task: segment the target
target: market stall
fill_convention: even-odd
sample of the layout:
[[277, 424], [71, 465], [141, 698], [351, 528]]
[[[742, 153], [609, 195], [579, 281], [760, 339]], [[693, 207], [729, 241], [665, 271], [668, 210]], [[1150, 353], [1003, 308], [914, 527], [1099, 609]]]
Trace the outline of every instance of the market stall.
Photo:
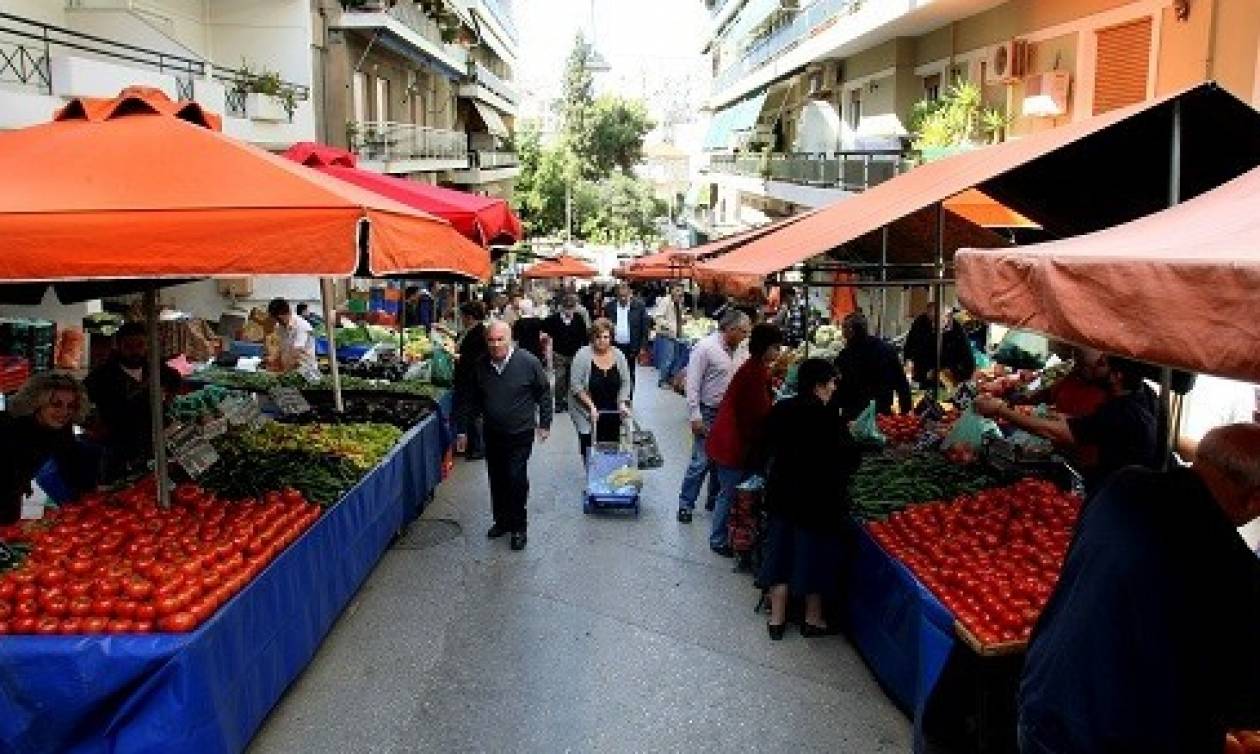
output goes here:
[[[923, 166], [694, 266], [696, 280], [732, 295], [760, 297], [772, 283], [854, 287], [925, 286], [940, 289], [953, 283], [955, 250], [979, 245], [1000, 250], [967, 250], [968, 265], [985, 268], [963, 300], [978, 314], [1023, 327], [1053, 318], [1105, 327], [1116, 323], [1131, 355], [1136, 336], [1125, 324], [1149, 333], [1151, 313], [1171, 306], [1162, 286], [1153, 286], [1164, 303], [1146, 311], [1132, 305], [1130, 272], [1101, 277], [1110, 290], [1088, 313], [1065, 306], [1080, 299], [1099, 259], [1085, 255], [1027, 256], [1000, 236], [997, 243], [962, 243], [995, 223], [1034, 224], [1051, 237], [1095, 231], [1160, 210], [1180, 198], [1204, 194], [1260, 164], [1260, 116], [1214, 84], [1205, 84], [1155, 101]], [[902, 485], [901, 500], [888, 500], [891, 479], [869, 485], [881, 491], [856, 510], [868, 520], [853, 525], [856, 559], [850, 571], [845, 608], [854, 642], [878, 678], [915, 721], [917, 752], [932, 738], [927, 711], [942, 702], [960, 703], [958, 685], [941, 681], [958, 659], [975, 672], [963, 683], [974, 690], [975, 703], [952, 717], [969, 720], [969, 737], [958, 751], [1008, 751], [1014, 748], [1013, 720], [996, 715], [993, 703], [1013, 709], [1013, 692], [988, 673], [996, 667], [1018, 676], [1018, 656], [1058, 574], [1080, 503], [1065, 461], [1027, 445], [1015, 434], [974, 433], [966, 451], [955, 451], [944, 428], [935, 437], [950, 454], [940, 461], [1001, 472], [975, 489], [915, 489], [925, 482], [949, 477], [939, 470], [908, 470], [933, 450], [923, 428], [886, 423], [877, 434], [904, 447], [891, 464], [916, 481]], [[1238, 242], [1247, 232], [1237, 218], [1256, 214], [1237, 207], [1220, 211], [1222, 247]], [[1194, 264], [1170, 264], [1179, 253], [1159, 242], [1154, 276], [1174, 280]], [[1217, 222], [1204, 216], [1171, 236], [1188, 260], [1195, 226]], [[1035, 382], [1043, 375], [995, 373], [1002, 389]], [[1150, 218], [1149, 234], [1125, 240], [1137, 250], [1167, 227]], [[1062, 269], [1058, 283], [1075, 283], [1069, 300], [1047, 286]], [[1235, 149], [1224, 154], [1216, 126], [1225, 122]], [[1068, 339], [1116, 350], [1096, 335]], [[1055, 252], [1078, 249], [1074, 239], [1045, 247]], [[1240, 338], [1238, 352], [1252, 361], [1251, 339]], [[1045, 185], [1078, 186], [1080, 191], [1045, 191]], [[1244, 177], [1235, 197], [1256, 190]], [[1212, 341], [1199, 332], [1194, 355]], [[1002, 205], [997, 213], [971, 190]], [[860, 487], [873, 470], [866, 467], [854, 481]], [[1209, 319], [1216, 304], [1198, 306]], [[1226, 306], [1224, 318], [1244, 316]], [[854, 277], [835, 281], [837, 271]]]
[[521, 277], [527, 279], [592, 278], [598, 276], [598, 271], [593, 267], [569, 255], [562, 255], [554, 258], [542, 259], [526, 268], [521, 272]]
[[[163, 505], [167, 488], [150, 480], [114, 493], [93, 493], [38, 522], [3, 532], [1, 576], [0, 603], [0, 638], [0, 738], [18, 750], [239, 751], [314, 649], [398, 529], [421, 507], [440, 478], [445, 400], [408, 430], [383, 422], [275, 425], [264, 420], [256, 400], [204, 395], [172, 406], [187, 423], [163, 428], [158, 380], [151, 380], [158, 476], [165, 477], [167, 450], [185, 476], [201, 480], [174, 489], [172, 506]], [[294, 274], [329, 276], [400, 274], [428, 270], [488, 270], [488, 254], [456, 233], [448, 223], [232, 140], [217, 132], [217, 119], [192, 103], [172, 103], [159, 92], [132, 88], [113, 100], [75, 100], [48, 125], [0, 134], [0, 168], [17, 177], [0, 196], [0, 229], [9, 240], [0, 263], [3, 296], [37, 301], [51, 284], [63, 299], [147, 291], [151, 374], [159, 369], [153, 289], [188, 278]], [[280, 416], [300, 416], [301, 392], [276, 390], [271, 393]]]

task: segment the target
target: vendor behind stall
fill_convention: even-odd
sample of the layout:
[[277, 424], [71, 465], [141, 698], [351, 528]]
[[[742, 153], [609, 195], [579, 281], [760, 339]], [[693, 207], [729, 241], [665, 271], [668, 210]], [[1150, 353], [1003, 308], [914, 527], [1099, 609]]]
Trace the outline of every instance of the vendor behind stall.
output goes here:
[[1222, 751], [1226, 729], [1260, 729], [1260, 563], [1235, 529], [1260, 517], [1260, 425], [1234, 424], [1212, 430], [1202, 441], [1193, 468], [1160, 472], [1131, 468], [1116, 472], [1083, 511], [1058, 584], [1036, 626], [1027, 654], [1019, 696], [1019, 729], [1022, 754], [1175, 754]]
[[1155, 397], [1144, 381], [1145, 368], [1136, 362], [1111, 355], [1105, 357], [1107, 400], [1089, 415], [1068, 418], [1060, 416], [1046, 417], [1029, 416], [1016, 411], [1002, 400], [991, 396], [982, 396], [976, 399], [975, 408], [980, 415], [1003, 419], [1018, 428], [1066, 446], [1094, 445], [1098, 447], [1098, 460], [1095, 466], [1084, 471], [1087, 494], [1096, 491], [1109, 474], [1123, 467], [1131, 465], [1154, 467], [1157, 461], [1156, 438]]
[[84, 419], [89, 403], [83, 386], [71, 376], [58, 373], [45, 373], [32, 376], [9, 402], [7, 412], [0, 412], [0, 498], [0, 525], [13, 524], [20, 517], [22, 498], [30, 494], [34, 478], [48, 461], [53, 460], [63, 481], [76, 492], [88, 491], [95, 484], [95, 471], [84, 448], [76, 441], [73, 426]]
[[318, 379], [319, 373], [315, 350], [315, 339], [312, 332], [312, 326], [304, 319], [293, 312], [288, 302], [282, 298], [275, 298], [268, 304], [268, 313], [276, 324], [280, 347], [279, 362], [279, 370], [283, 372], [298, 372], [310, 379]]
[[[116, 332], [116, 348], [107, 361], [90, 372], [83, 383], [95, 410], [92, 434], [104, 449], [104, 479], [110, 480], [120, 479], [140, 470], [152, 455], [152, 432], [148, 376], [148, 341], [144, 324], [129, 321]], [[160, 377], [163, 392], [168, 397], [178, 391], [182, 379], [173, 368], [163, 365]]]
[[834, 399], [845, 419], [854, 420], [874, 400], [879, 414], [891, 414], [895, 395], [901, 413], [909, 413], [911, 409], [911, 393], [904, 367], [893, 346], [869, 332], [866, 315], [857, 312], [847, 315], [840, 326], [846, 344], [833, 362], [840, 378]]

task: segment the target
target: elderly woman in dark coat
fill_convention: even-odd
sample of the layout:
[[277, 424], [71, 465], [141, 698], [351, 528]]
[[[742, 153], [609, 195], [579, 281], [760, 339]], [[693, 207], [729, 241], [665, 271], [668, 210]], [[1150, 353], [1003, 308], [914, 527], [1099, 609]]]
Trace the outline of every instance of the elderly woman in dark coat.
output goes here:
[[835, 367], [823, 359], [808, 359], [798, 367], [797, 395], [776, 403], [767, 422], [763, 450], [767, 471], [765, 497], [769, 518], [766, 548], [759, 581], [770, 589], [771, 617], [767, 627], [772, 640], [782, 639], [786, 622], [786, 606], [789, 593], [805, 597], [806, 615], [800, 628], [803, 637], [819, 636], [829, 632], [823, 613], [823, 599], [833, 594], [838, 583], [842, 550], [841, 532], [849, 505], [849, 479], [858, 466], [858, 453], [837, 410], [826, 408], [837, 386]]

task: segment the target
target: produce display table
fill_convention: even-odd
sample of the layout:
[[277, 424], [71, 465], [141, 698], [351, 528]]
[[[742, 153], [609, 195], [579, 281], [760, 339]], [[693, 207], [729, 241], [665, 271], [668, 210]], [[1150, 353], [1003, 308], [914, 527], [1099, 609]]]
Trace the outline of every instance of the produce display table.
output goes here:
[[918, 581], [910, 571], [875, 542], [863, 527], [853, 521], [850, 538], [855, 551], [844, 592], [846, 614], [851, 639], [885, 690], [896, 703], [910, 714], [914, 723], [915, 751], [923, 751], [922, 721], [928, 700], [957, 642], [953, 617], [940, 601]]
[[418, 494], [403, 498], [404, 511], [403, 516], [404, 525], [418, 518], [442, 480], [444, 457], [454, 438], [450, 428], [453, 410], [452, 391], [446, 391], [437, 400], [438, 410], [411, 430], [416, 436], [418, 461], [404, 472], [411, 476], [406, 488], [416, 490]]
[[[0, 642], [0, 749], [23, 754], [41, 752], [237, 752], [243, 750], [276, 701], [310, 661], [327, 632], [414, 508], [422, 505], [440, 478], [440, 452], [430, 442], [442, 434], [440, 417], [432, 418], [411, 430], [379, 465], [219, 611], [192, 633], [70, 637], [6, 636]], [[430, 479], [427, 470], [435, 452], [439, 460], [438, 474]], [[426, 468], [423, 478], [413, 470]]]

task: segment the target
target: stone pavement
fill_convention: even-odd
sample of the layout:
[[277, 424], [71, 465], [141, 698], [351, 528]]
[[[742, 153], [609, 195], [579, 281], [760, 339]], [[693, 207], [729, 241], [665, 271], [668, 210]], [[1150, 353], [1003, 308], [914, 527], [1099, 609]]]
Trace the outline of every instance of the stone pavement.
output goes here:
[[675, 522], [677, 491], [690, 449], [682, 397], [655, 388], [655, 371], [640, 367], [635, 415], [657, 433], [667, 465], [647, 473], [640, 518], [612, 514], [585, 516], [579, 504], [583, 481], [575, 433], [566, 413], [557, 415], [550, 441], [536, 447], [531, 461], [530, 538], [525, 552], [510, 552], [506, 537], [491, 542], [483, 536], [490, 522], [484, 462], [459, 462], [422, 518], [389, 550], [330, 633], [317, 656], [273, 711], [248, 750], [253, 754], [345, 752], [660, 752], [744, 751], [877, 753], [910, 751], [910, 724], [886, 698], [854, 650], [840, 637], [804, 640], [792, 628], [781, 643], [766, 637], [765, 616], [752, 613], [758, 596], [747, 574], [732, 573], [732, 562], [708, 552], [708, 514], [700, 511], [690, 526]]

